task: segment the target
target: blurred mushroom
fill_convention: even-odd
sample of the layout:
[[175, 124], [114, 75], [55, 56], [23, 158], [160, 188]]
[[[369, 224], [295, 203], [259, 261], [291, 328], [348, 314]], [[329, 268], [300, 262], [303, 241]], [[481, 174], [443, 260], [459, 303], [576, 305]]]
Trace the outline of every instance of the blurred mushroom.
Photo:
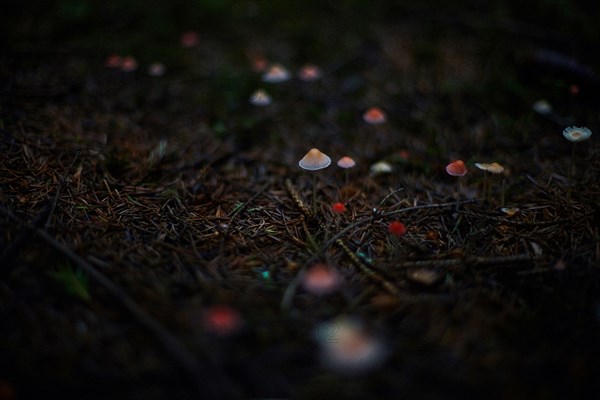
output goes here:
[[377, 125], [385, 123], [387, 121], [387, 117], [382, 109], [378, 107], [370, 107], [363, 115], [363, 119], [367, 124]]
[[255, 106], [262, 107], [270, 105], [272, 103], [272, 99], [270, 95], [263, 89], [258, 89], [254, 92], [253, 92], [249, 99], [250, 104], [251, 104]]
[[310, 293], [317, 295], [323, 295], [328, 294], [336, 290], [340, 286], [341, 278], [336, 270], [324, 264], [319, 263], [312, 266], [303, 274], [302, 283], [303, 287]]
[[269, 83], [279, 83], [284, 82], [290, 79], [290, 72], [284, 67], [280, 64], [276, 63], [277, 64], [272, 64], [262, 76], [262, 81]]
[[354, 375], [368, 372], [379, 366], [386, 356], [386, 350], [383, 341], [373, 333], [368, 330], [358, 319], [343, 317], [335, 320], [319, 324], [315, 330], [315, 337], [320, 347], [320, 357], [324, 366], [338, 373]]
[[384, 161], [380, 161], [375, 163], [370, 167], [370, 172], [372, 176], [383, 174], [390, 173], [393, 171], [392, 167], [388, 162]]

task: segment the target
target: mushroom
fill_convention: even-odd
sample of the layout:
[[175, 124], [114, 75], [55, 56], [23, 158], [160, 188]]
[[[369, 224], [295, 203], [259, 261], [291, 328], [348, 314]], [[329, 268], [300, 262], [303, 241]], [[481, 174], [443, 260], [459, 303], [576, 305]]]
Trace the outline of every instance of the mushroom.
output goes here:
[[457, 177], [460, 177], [466, 175], [467, 171], [466, 167], [463, 161], [461, 160], [455, 160], [446, 166], [446, 171], [449, 175]]
[[241, 329], [243, 322], [241, 314], [234, 308], [228, 305], [222, 304], [215, 304], [205, 309], [203, 315], [202, 323], [206, 332], [220, 336], [230, 336], [236, 333]]
[[571, 126], [573, 127], [568, 127], [563, 130], [563, 136], [569, 141], [573, 142], [572, 150], [568, 175], [569, 186], [568, 193], [568, 202], [571, 198], [572, 183], [574, 168], [575, 149], [576, 143], [587, 140], [592, 134], [591, 130], [586, 127], [579, 127]]
[[[475, 163], [474, 165], [479, 169], [484, 171], [483, 192], [486, 201], [489, 201], [491, 189], [491, 186], [488, 180], [488, 173], [495, 174], [502, 174], [504, 171], [504, 167], [496, 162], [491, 163]], [[502, 192], [502, 207], [504, 204], [504, 190]], [[502, 187], [504, 188], [504, 183]]]
[[377, 125], [385, 123], [387, 119], [385, 112], [381, 108], [377, 107], [370, 107], [363, 115], [363, 119], [367, 124]]
[[121, 56], [117, 54], [110, 54], [107, 58], [105, 62], [105, 66], [108, 68], [120, 68], [123, 62], [123, 60]]
[[383, 174], [390, 173], [393, 171], [392, 167], [388, 162], [384, 161], [380, 161], [375, 163], [370, 167], [370, 172], [372, 176]]
[[272, 103], [272, 99], [270, 95], [263, 89], [258, 89], [254, 92], [253, 92], [249, 99], [250, 104], [251, 104], [255, 106], [262, 107], [270, 105]]
[[461, 177], [467, 174], [467, 168], [462, 160], [455, 160], [446, 166], [446, 172], [450, 175], [458, 178], [457, 182], [456, 210], [459, 206], [459, 198], [462, 187], [461, 186]]
[[347, 317], [342, 317], [335, 320], [319, 324], [315, 329], [314, 336], [320, 348], [320, 354], [323, 365], [339, 373], [352, 374], [362, 373], [377, 367], [384, 360], [386, 353], [384, 342], [375, 334], [369, 331], [360, 320]]
[[341, 280], [339, 273], [334, 269], [324, 264], [319, 263], [312, 266], [305, 272], [302, 278], [302, 286], [309, 292], [316, 295], [323, 295], [328, 294], [334, 291], [339, 287]]
[[310, 82], [315, 81], [321, 78], [322, 74], [320, 68], [313, 64], [305, 64], [298, 72], [298, 78], [305, 82]]
[[132, 72], [136, 70], [138, 66], [138, 63], [136, 59], [132, 56], [126, 56], [122, 58], [122, 63], [120, 67], [121, 71], [126, 72]]
[[[331, 158], [316, 148], [312, 148], [298, 163], [301, 168], [310, 171], [315, 171], [326, 168], [331, 164]], [[313, 174], [313, 181], [312, 185], [313, 193], [313, 213], [316, 214], [316, 174]]]
[[290, 73], [283, 65], [276, 63], [272, 64], [262, 76], [262, 81], [269, 83], [279, 83], [284, 82], [290, 79]]
[[199, 42], [199, 36], [197, 32], [193, 31], [189, 31], [182, 33], [182, 34], [180, 38], [180, 43], [182, 47], [187, 48], [192, 48], [198, 46]]
[[166, 70], [166, 66], [163, 63], [159, 62], [152, 62], [148, 67], [148, 71], [147, 69], [148, 75], [149, 75], [153, 77], [159, 77], [165, 74]]
[[344, 169], [345, 180], [345, 184], [347, 187], [348, 183], [348, 169], [353, 168], [356, 164], [356, 163], [351, 157], [347, 156], [343, 156], [343, 157], [339, 159], [337, 163], [338, 167]]

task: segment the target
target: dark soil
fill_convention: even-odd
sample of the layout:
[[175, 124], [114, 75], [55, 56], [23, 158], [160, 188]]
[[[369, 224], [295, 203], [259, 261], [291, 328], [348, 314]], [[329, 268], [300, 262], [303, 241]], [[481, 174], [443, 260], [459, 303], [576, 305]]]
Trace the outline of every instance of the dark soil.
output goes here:
[[[534, 1], [526, 13], [519, 2], [375, 2], [355, 0], [340, 2], [143, 2], [111, 6], [89, 1], [24, 2], [4, 15], [0, 67], [0, 400], [51, 397], [93, 399], [292, 398], [554, 399], [579, 398], [598, 389], [600, 342], [600, 176], [598, 55], [600, 6], [584, 2]], [[371, 367], [348, 373], [322, 363], [323, 334], [335, 336], [345, 316], [361, 322], [385, 347], [385, 355]], [[318, 81], [263, 82], [252, 64], [258, 57], [287, 66], [293, 74], [305, 63], [315, 63], [324, 73]], [[299, 283], [308, 267], [326, 263], [342, 276], [340, 288], [327, 295], [313, 295]], [[234, 332], [216, 331], [202, 321], [213, 305], [227, 305], [240, 314], [242, 323]], [[330, 156], [333, 165], [317, 172], [302, 171], [297, 162], [314, 146]], [[587, 127], [595, 134], [575, 147], [561, 134], [567, 126]], [[105, 66], [108, 55], [136, 56], [138, 67], [133, 72]], [[361, 115], [372, 106], [382, 107], [388, 119], [382, 126], [365, 124]], [[455, 159], [464, 159], [469, 172], [459, 180], [446, 174], [445, 166]], [[247, 100], [258, 87], [269, 91], [273, 104], [256, 108]], [[504, 165], [504, 174], [486, 176], [473, 164], [495, 162]], [[185, 31], [197, 31], [200, 42], [186, 49], [178, 42]], [[334, 163], [347, 154], [358, 163], [346, 175]], [[381, 160], [391, 164], [392, 173], [373, 174], [369, 168]], [[387, 231], [394, 220], [404, 223], [408, 231], [399, 238]], [[153, 61], [166, 65], [165, 75], [153, 77], [146, 70]], [[533, 110], [536, 101], [547, 100], [554, 109], [546, 114]], [[346, 204], [343, 215], [331, 211], [335, 202]], [[332, 332], [319, 331], [330, 320]]]

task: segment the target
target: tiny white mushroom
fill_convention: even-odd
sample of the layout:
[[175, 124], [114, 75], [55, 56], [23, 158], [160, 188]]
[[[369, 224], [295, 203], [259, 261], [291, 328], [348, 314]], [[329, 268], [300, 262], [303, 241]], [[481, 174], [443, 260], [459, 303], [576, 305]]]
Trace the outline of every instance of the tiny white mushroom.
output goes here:
[[267, 106], [271, 104], [272, 103], [272, 99], [270, 95], [263, 89], [258, 89], [254, 92], [253, 92], [249, 99], [250, 104], [261, 107]]
[[388, 162], [384, 161], [379, 161], [372, 165], [371, 164], [370, 171], [371, 175], [378, 175], [383, 174], [390, 173], [393, 171], [392, 167]]
[[289, 71], [285, 67], [280, 64], [276, 63], [277, 64], [272, 64], [262, 76], [262, 81], [269, 83], [279, 83], [284, 82], [290, 79], [291, 75]]

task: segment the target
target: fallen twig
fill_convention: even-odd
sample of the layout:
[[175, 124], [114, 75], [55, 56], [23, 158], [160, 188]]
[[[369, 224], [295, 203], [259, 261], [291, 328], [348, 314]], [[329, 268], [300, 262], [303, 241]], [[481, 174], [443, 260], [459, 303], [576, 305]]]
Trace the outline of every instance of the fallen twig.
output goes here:
[[404, 262], [396, 264], [395, 267], [400, 268], [411, 268], [434, 267], [446, 267], [460, 265], [476, 266], [494, 264], [500, 264], [516, 262], [537, 261], [541, 260], [541, 257], [537, 257], [526, 254], [520, 255], [488, 257], [472, 256], [448, 259], [438, 259]]

